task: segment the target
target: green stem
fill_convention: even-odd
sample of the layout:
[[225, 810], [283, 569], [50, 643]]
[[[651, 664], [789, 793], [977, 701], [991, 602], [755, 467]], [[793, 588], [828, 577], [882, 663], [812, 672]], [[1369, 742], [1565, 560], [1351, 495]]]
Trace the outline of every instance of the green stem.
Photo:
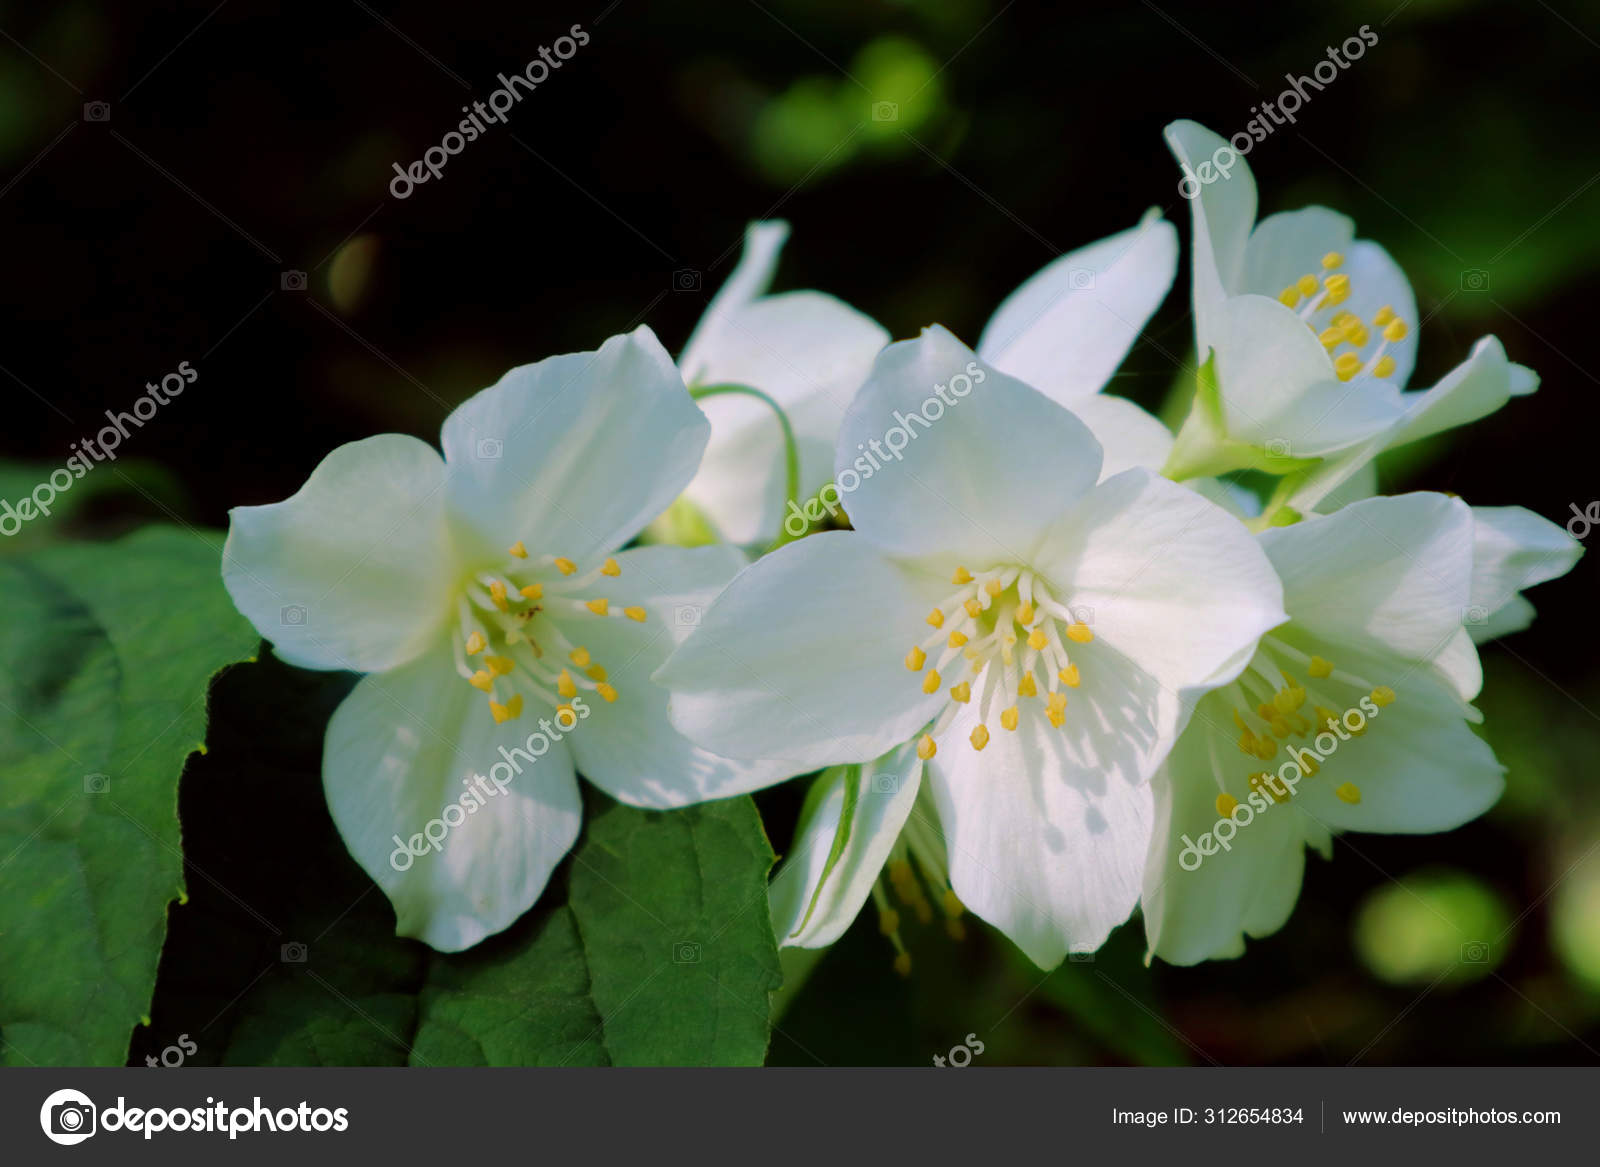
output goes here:
[[[689, 388], [690, 397], [696, 400], [727, 394], [735, 394], [753, 397], [765, 403], [774, 413], [782, 431], [785, 447], [786, 499], [798, 509], [800, 504], [800, 468], [797, 441], [785, 410], [769, 395], [753, 387], [736, 384], [724, 384]], [[768, 551], [773, 550], [789, 541], [783, 522], [788, 511], [780, 512], [777, 538]]]

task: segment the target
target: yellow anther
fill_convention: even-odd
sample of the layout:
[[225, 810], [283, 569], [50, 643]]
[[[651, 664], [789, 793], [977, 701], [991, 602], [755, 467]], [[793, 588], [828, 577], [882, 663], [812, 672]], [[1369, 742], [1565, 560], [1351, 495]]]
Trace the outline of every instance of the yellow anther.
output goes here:
[[1392, 704], [1396, 699], [1396, 692], [1388, 686], [1379, 686], [1371, 691], [1370, 697], [1373, 702], [1381, 708]]
[[1047, 719], [1053, 728], [1060, 729], [1064, 725], [1065, 717], [1064, 710], [1058, 709], [1048, 709], [1046, 712]]
[[967, 644], [969, 638], [965, 633], [959, 630], [954, 630], [950, 633], [947, 644], [951, 647], [958, 648]]
[[1013, 705], [1002, 712], [1000, 720], [1003, 728], [1009, 731], [1015, 731], [1018, 725], [1019, 717], [1019, 710], [1017, 706]]
[[596, 685], [596, 690], [602, 699], [608, 703], [612, 703], [616, 701], [618, 697], [618, 692], [612, 685], [603, 682]]
[[1255, 756], [1261, 760], [1268, 761], [1274, 758], [1278, 752], [1278, 742], [1270, 737], [1264, 736], [1257, 739], [1257, 751]]
[[642, 623], [647, 620], [647, 610], [641, 606], [634, 605], [624, 608], [624, 615], [631, 620]]
[[1347, 382], [1352, 379], [1361, 371], [1363, 363], [1358, 355], [1352, 353], [1346, 353], [1339, 356], [1334, 362], [1334, 370], [1340, 381]]
[[1047, 697], [1046, 702], [1047, 711], [1054, 712], [1063, 712], [1067, 703], [1067, 695], [1058, 691], [1050, 693]]
[[1075, 643], [1084, 644], [1090, 643], [1093, 639], [1093, 633], [1087, 625], [1081, 622], [1074, 622], [1067, 627], [1066, 632], [1067, 637]]
[[1215, 807], [1220, 818], [1227, 818], [1231, 817], [1239, 802], [1232, 795], [1225, 793], [1219, 793], [1215, 801]]
[[609, 602], [607, 598], [601, 597], [584, 602], [586, 607], [595, 614], [603, 616], [608, 614], [609, 606]]
[[557, 679], [557, 691], [560, 697], [569, 701], [577, 695], [577, 687], [569, 672], [563, 668]]
[[919, 646], [915, 646], [906, 654], [905, 661], [906, 668], [911, 671], [920, 671], [926, 662], [926, 651]]
[[1288, 722], [1281, 716], [1274, 716], [1269, 723], [1272, 734], [1281, 739], [1286, 739], [1292, 735], [1292, 729]]
[[526, 637], [516, 628], [511, 628], [504, 631], [504, 639], [507, 645], [513, 645], [525, 641]]
[[621, 575], [621, 569], [614, 558], [607, 558], [604, 563], [601, 570], [601, 574], [611, 577], [616, 577]]
[[571, 575], [575, 573], [577, 569], [576, 564], [570, 559], [563, 557], [557, 557], [554, 562], [559, 571], [564, 575]]
[[950, 691], [952, 699], [957, 702], [965, 704], [971, 700], [971, 693], [970, 682], [964, 681], [952, 687]]
[[1023, 675], [1019, 681], [1017, 690], [1019, 697], [1037, 697], [1037, 686], [1034, 674], [1030, 672]]
[[1270, 797], [1276, 803], [1281, 803], [1288, 797], [1287, 793], [1280, 793], [1274, 786], [1271, 775], [1264, 771], [1251, 774], [1247, 781], [1252, 790]]
[[1020, 623], [1024, 625], [1030, 624], [1033, 620], [1035, 615], [1035, 608], [1031, 601], [1022, 603], [1018, 608], [1016, 612], [1016, 620]]
[[537, 600], [541, 598], [543, 594], [543, 589], [542, 584], [535, 583], [520, 588], [520, 595], [525, 598], [531, 600]]
[[1347, 341], [1358, 349], [1364, 347], [1370, 339], [1370, 335], [1361, 322], [1357, 321], [1345, 327], [1344, 334]]
[[924, 679], [922, 690], [925, 694], [931, 694], [937, 691], [942, 683], [941, 678], [937, 669], [930, 669]]
[[963, 605], [968, 615], [975, 619], [981, 616], [983, 611], [983, 607], [980, 601], [976, 597], [965, 600]]
[[1257, 736], [1251, 731], [1246, 729], [1238, 740], [1238, 747], [1241, 752], [1249, 756], [1256, 756], [1260, 748]]
[[576, 725], [579, 718], [572, 705], [562, 704], [557, 707], [556, 716], [556, 723], [564, 729], [569, 729]]
[[878, 923], [880, 932], [886, 936], [891, 936], [898, 932], [900, 925], [899, 913], [892, 909], [886, 909], [879, 913]]
[[1344, 330], [1335, 326], [1330, 326], [1322, 331], [1317, 338], [1325, 348], [1331, 350], [1345, 340]]
[[1296, 712], [1303, 704], [1305, 699], [1304, 690], [1292, 687], [1279, 690], [1274, 694], [1272, 703], [1275, 710], [1281, 714], [1286, 715]]
[[502, 723], [510, 718], [509, 712], [506, 706], [491, 699], [489, 703], [491, 714], [496, 724]]
[[1256, 715], [1262, 719], [1270, 721], [1275, 714], [1273, 706], [1269, 703], [1263, 702], [1256, 707]]
[[1348, 300], [1350, 293], [1347, 283], [1328, 289], [1324, 300], [1324, 305], [1331, 306], [1341, 304]]
[[1343, 262], [1344, 258], [1339, 252], [1330, 251], [1323, 256], [1321, 260], [1321, 266], [1326, 270], [1330, 271], [1339, 268]]
[[580, 668], [587, 668], [592, 662], [592, 658], [588, 650], [584, 647], [579, 646], [571, 651], [569, 658], [573, 664]]
[[1347, 782], [1336, 788], [1335, 793], [1340, 800], [1351, 805], [1358, 805], [1361, 800], [1361, 791], [1355, 784]]
[[919, 757], [925, 761], [934, 757], [937, 750], [937, 744], [929, 734], [923, 734], [918, 741], [916, 751]]
[[1373, 319], [1374, 326], [1382, 328], [1396, 318], [1396, 313], [1392, 307], [1386, 305], [1379, 309]]
[[492, 716], [497, 724], [519, 717], [523, 707], [523, 700], [520, 694], [511, 696], [503, 705], [492, 700], [489, 703]]
[[983, 587], [989, 596], [993, 597], [997, 597], [1003, 592], [1003, 586], [998, 576], [985, 581]]
[[1079, 668], [1075, 665], [1069, 664], [1057, 672], [1060, 681], [1070, 687], [1075, 688], [1081, 684], [1081, 676]]
[[596, 681], [604, 681], [608, 679], [608, 675], [607, 671], [603, 666], [596, 664], [586, 670], [586, 676], [590, 679]]
[[1027, 643], [1030, 648], [1037, 651], [1043, 651], [1049, 642], [1043, 630], [1039, 628], [1034, 628], [1029, 634]]
[[1334, 668], [1333, 664], [1318, 655], [1314, 655], [1310, 660], [1307, 671], [1312, 678], [1321, 679], [1330, 676]]
[[523, 697], [519, 694], [515, 694], [509, 698], [505, 704], [510, 717], [514, 719], [520, 716], [523, 709]]
[[975, 751], [982, 751], [988, 743], [990, 735], [985, 725], [979, 724], [972, 732], [970, 736], [970, 742]]
[[1390, 342], [1397, 342], [1405, 338], [1408, 334], [1408, 328], [1405, 322], [1397, 317], [1383, 327], [1383, 337]]
[[474, 630], [469, 636], [464, 644], [467, 655], [474, 655], [484, 650], [488, 643], [480, 631]]
[[508, 657], [496, 655], [485, 655], [484, 662], [489, 672], [494, 676], [509, 675], [514, 669], [514, 662]]
[[889, 861], [887, 868], [890, 881], [895, 884], [897, 893], [904, 888], [914, 887], [914, 874], [909, 862], [903, 858]]
[[492, 601], [499, 610], [504, 611], [508, 608], [506, 584], [500, 580], [492, 580], [489, 586], [489, 590]]
[[491, 693], [493, 688], [493, 678], [491, 673], [483, 670], [478, 670], [468, 679], [470, 684], [486, 693]]
[[958, 566], [951, 579], [952, 584], [959, 585], [964, 585], [973, 581], [973, 577], [965, 566]]
[[1318, 729], [1333, 732], [1335, 724], [1339, 722], [1338, 716], [1335, 712], [1317, 704], [1314, 708], [1314, 712]]
[[1377, 361], [1372, 370], [1374, 377], [1385, 378], [1391, 375], [1397, 365], [1394, 358], [1386, 354]]
[[894, 958], [893, 967], [896, 973], [902, 977], [909, 977], [912, 970], [912, 963], [910, 954], [906, 952], [901, 952]]
[[1348, 291], [1350, 281], [1348, 275], [1343, 273], [1337, 273], [1326, 276], [1323, 282], [1325, 289], [1332, 293]]
[[513, 556], [520, 559], [524, 559], [528, 557], [528, 552], [523, 542], [519, 540], [513, 544], [508, 549], [508, 553]]
[[926, 623], [935, 628], [940, 628], [944, 625], [945, 617], [943, 611], [939, 608], [934, 608], [926, 618]]
[[1291, 285], [1285, 288], [1280, 292], [1278, 297], [1280, 302], [1288, 307], [1294, 307], [1299, 301], [1301, 297], [1297, 288]]
[[1301, 767], [1303, 775], [1308, 778], [1316, 775], [1320, 770], [1320, 765], [1316, 760], [1314, 751], [1302, 751], [1297, 760], [1297, 764]]
[[1300, 293], [1305, 296], [1310, 296], [1316, 291], [1317, 285], [1317, 281], [1315, 276], [1311, 274], [1307, 274], [1298, 279], [1295, 286]]

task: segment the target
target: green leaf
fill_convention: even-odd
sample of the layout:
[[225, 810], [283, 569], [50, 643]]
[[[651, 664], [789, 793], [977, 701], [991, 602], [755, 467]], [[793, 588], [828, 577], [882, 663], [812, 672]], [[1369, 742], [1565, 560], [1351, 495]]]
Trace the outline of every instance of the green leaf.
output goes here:
[[766, 1054], [772, 993], [781, 980], [766, 898], [766, 877], [774, 858], [750, 799], [732, 799], [668, 813], [635, 810], [587, 790], [585, 832], [536, 907], [508, 930], [463, 954], [445, 955], [396, 936], [390, 903], [349, 857], [326, 811], [320, 777], [321, 740], [327, 718], [351, 686], [349, 676], [307, 673], [270, 659], [227, 675], [217, 688], [213, 749], [185, 777], [182, 810], [191, 861], [210, 877], [174, 915], [148, 1046], [134, 1054], [157, 1053], [186, 1033], [199, 1048], [192, 1061], [211, 1064], [424, 1065], [760, 1064]]
[[249, 656], [259, 641], [234, 609], [221, 584], [218, 552], [204, 536], [155, 526], [111, 544], [71, 544], [0, 561], [0, 835], [0, 1064], [122, 1064], [131, 1032], [150, 1008], [169, 901], [184, 894], [176, 789], [188, 754], [205, 746], [207, 680], [222, 667]]

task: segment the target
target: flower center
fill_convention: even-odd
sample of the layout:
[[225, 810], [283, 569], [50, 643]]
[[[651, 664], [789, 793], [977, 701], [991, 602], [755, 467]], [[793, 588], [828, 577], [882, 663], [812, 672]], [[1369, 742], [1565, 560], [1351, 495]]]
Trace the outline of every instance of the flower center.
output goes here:
[[1043, 681], [1046, 718], [1058, 730], [1065, 723], [1066, 688], [1077, 688], [1081, 682], [1079, 667], [1070, 659], [1065, 641], [1081, 647], [1094, 638], [1087, 624], [1053, 597], [1042, 579], [1029, 569], [1016, 566], [998, 567], [975, 577], [965, 566], [956, 569], [951, 581], [958, 589], [931, 612], [926, 621], [936, 631], [911, 649], [904, 659], [908, 670], [922, 673], [931, 649], [938, 652], [936, 663], [922, 677], [922, 692], [933, 695], [965, 662], [964, 675], [949, 690], [950, 701], [932, 729], [918, 740], [918, 753], [925, 761], [936, 753], [935, 740], [957, 715], [960, 706], [977, 699], [980, 722], [969, 738], [974, 749], [981, 751], [991, 738], [986, 722], [998, 711], [999, 722], [1008, 732], [1018, 729], [1020, 699], [1039, 698]]
[[620, 577], [621, 569], [613, 558], [581, 575], [574, 561], [557, 555], [532, 559], [520, 540], [508, 549], [508, 562], [498, 571], [479, 572], [466, 582], [458, 599], [459, 633], [454, 642], [456, 670], [470, 684], [487, 695], [490, 712], [497, 724], [521, 716], [527, 696], [555, 710], [557, 724], [568, 730], [580, 719], [570, 702], [582, 691], [592, 692], [608, 703], [619, 699], [603, 665], [593, 659], [588, 649], [564, 635], [561, 625], [573, 621], [618, 618], [644, 623], [647, 610], [636, 605], [614, 610], [606, 597], [582, 598], [600, 577]]
[[[1333, 311], [1350, 297], [1349, 275], [1336, 271], [1343, 263], [1343, 255], [1334, 251], [1322, 256], [1321, 267], [1327, 274], [1319, 281], [1315, 274], [1306, 274], [1277, 294], [1281, 303], [1298, 312], [1333, 358], [1336, 375], [1344, 383], [1364, 374], [1379, 378], [1389, 377], [1395, 367], [1395, 361], [1386, 351], [1390, 344], [1400, 342], [1408, 333], [1408, 325], [1397, 317], [1392, 307], [1384, 306], [1373, 317], [1371, 325], [1381, 338], [1369, 357], [1361, 354], [1373, 337], [1366, 324], [1351, 311]], [[1349, 346], [1345, 352], [1337, 352], [1342, 346]]]
[[[1308, 655], [1269, 634], [1245, 673], [1219, 693], [1234, 704], [1233, 720], [1240, 733], [1238, 748], [1246, 756], [1266, 762], [1278, 756], [1281, 741], [1304, 779], [1314, 776], [1331, 750], [1321, 750], [1316, 741], [1321, 735], [1332, 735], [1336, 742], [1363, 735], [1372, 716], [1362, 711], [1367, 701], [1377, 710], [1391, 705], [1397, 698], [1393, 689], [1341, 670], [1320, 655]], [[1298, 783], [1286, 784], [1280, 775], [1264, 770], [1249, 774], [1247, 786], [1278, 804], [1289, 801]], [[1213, 758], [1214, 776], [1221, 791], [1215, 801], [1219, 816], [1230, 817], [1239, 801], [1227, 792], [1217, 759]], [[1336, 688], [1366, 690], [1361, 706], [1352, 708], [1329, 694]], [[1361, 801], [1361, 789], [1350, 781], [1336, 787], [1335, 796], [1353, 806]], [[1311, 741], [1313, 749], [1303, 749], [1288, 745], [1295, 738]], [[1289, 664], [1305, 672], [1309, 680], [1302, 682], [1287, 670]]]

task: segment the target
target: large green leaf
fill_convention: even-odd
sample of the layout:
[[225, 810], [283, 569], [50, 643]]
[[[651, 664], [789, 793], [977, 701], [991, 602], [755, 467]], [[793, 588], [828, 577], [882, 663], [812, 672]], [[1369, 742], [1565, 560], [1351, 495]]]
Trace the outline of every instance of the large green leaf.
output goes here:
[[780, 980], [764, 885], [773, 857], [752, 802], [743, 797], [670, 813], [636, 811], [588, 791], [584, 834], [536, 908], [508, 930], [464, 954], [446, 956], [393, 935], [394, 915], [386, 899], [350, 859], [327, 816], [320, 781], [321, 740], [327, 717], [349, 689], [349, 678], [302, 672], [271, 659], [233, 672], [218, 685], [212, 750], [191, 769], [182, 789], [189, 860], [211, 878], [195, 882], [191, 902], [175, 912], [151, 1030], [135, 1055], [155, 1054], [187, 1035], [198, 1048], [193, 1061], [217, 1064], [754, 1064], [766, 1055], [771, 997]]
[[149, 528], [115, 543], [62, 545], [0, 561], [0, 861], [0, 1064], [122, 1064], [131, 1032], [150, 1007], [170, 901], [184, 893], [176, 791], [187, 754], [204, 747], [207, 682], [219, 668], [250, 655], [258, 638], [233, 608], [220, 581], [218, 550], [209, 538], [168, 528]]

